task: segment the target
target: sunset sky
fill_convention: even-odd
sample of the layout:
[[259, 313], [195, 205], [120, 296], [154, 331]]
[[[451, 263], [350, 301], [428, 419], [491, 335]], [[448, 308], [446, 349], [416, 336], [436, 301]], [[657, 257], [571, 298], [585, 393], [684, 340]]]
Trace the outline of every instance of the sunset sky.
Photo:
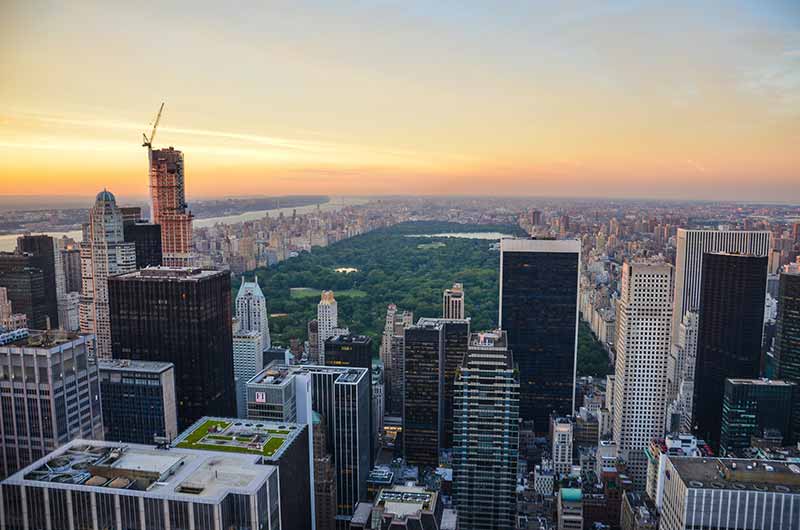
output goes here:
[[223, 195], [324, 193], [329, 194], [456, 194], [645, 197], [800, 201], [800, 1], [735, 2], [456, 2], [452, 1], [320, 2], [56, 2], [0, 0], [0, 195], [35, 194], [91, 195], [104, 187], [129, 197], [146, 195], [146, 153], [140, 141], [162, 100], [167, 103], [155, 144], [184, 150], [188, 199]]

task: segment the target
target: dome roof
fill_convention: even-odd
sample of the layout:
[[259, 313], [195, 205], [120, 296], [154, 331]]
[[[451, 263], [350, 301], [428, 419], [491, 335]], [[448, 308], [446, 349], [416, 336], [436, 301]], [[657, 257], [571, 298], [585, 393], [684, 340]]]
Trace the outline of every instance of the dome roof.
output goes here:
[[97, 194], [96, 199], [97, 202], [111, 202], [115, 203], [115, 199], [114, 195], [110, 192], [108, 190], [104, 189], [104, 190]]

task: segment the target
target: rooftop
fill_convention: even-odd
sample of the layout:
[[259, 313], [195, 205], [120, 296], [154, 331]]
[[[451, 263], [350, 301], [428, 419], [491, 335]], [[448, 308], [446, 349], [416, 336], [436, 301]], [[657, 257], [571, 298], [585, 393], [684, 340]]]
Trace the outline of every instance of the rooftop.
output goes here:
[[367, 344], [371, 343], [371, 339], [368, 337], [363, 335], [347, 334], [341, 334], [330, 338], [327, 340], [332, 344]]
[[471, 333], [469, 339], [469, 347], [472, 349], [506, 349], [507, 345], [507, 335], [505, 331], [501, 330], [494, 330], [482, 332]]
[[772, 460], [764, 460], [760, 461], [739, 459], [692, 457], [668, 456], [682, 481], [690, 488], [702, 488], [728, 490], [748, 490], [755, 491], [800, 494], [800, 465]]
[[161, 373], [174, 367], [173, 363], [157, 361], [147, 361], [123, 359], [98, 359], [98, 369], [103, 370], [128, 371], [135, 372], [142, 372]]
[[582, 502], [582, 493], [581, 489], [577, 488], [560, 488], [560, 495], [562, 500], [568, 502]]
[[128, 280], [143, 279], [154, 280], [177, 281], [194, 281], [220, 275], [229, 274], [225, 271], [209, 270], [190, 267], [175, 267], [157, 266], [155, 267], [148, 267], [124, 274], [119, 275], [112, 277], [116, 280]]
[[275, 360], [249, 380], [246, 384], [285, 385], [296, 374], [327, 373], [340, 374], [335, 383], [351, 383], [356, 384], [370, 372], [365, 368], [343, 367], [312, 365], [288, 365], [279, 360]]
[[422, 487], [412, 486], [394, 486], [393, 488], [382, 489], [375, 501], [375, 505], [383, 505], [385, 513], [403, 517], [416, 514], [422, 511], [432, 511], [437, 501], [437, 493], [426, 489]]
[[265, 421], [251, 421], [242, 419], [230, 418], [203, 417], [186, 430], [173, 441], [173, 446], [179, 448], [259, 455], [269, 459], [278, 459], [284, 451], [302, 431], [303, 426], [296, 424]]
[[0, 333], [0, 346], [48, 349], [56, 348], [63, 344], [74, 341], [81, 343], [86, 341], [86, 336], [61, 330], [35, 330], [24, 328]]
[[178, 449], [158, 449], [152, 446], [87, 440], [74, 440], [8, 478], [6, 483], [30, 486], [46, 481], [56, 488], [101, 492], [108, 489], [123, 489], [150, 497], [194, 501], [220, 501], [229, 493], [251, 494], [258, 490], [267, 478], [277, 470], [276, 466], [259, 464], [260, 459], [253, 455], [228, 454]]
[[774, 380], [763, 378], [755, 379], [733, 378], [728, 379], [731, 384], [738, 385], [768, 386], [772, 386], [774, 387], [781, 386], [788, 387], [793, 386], [796, 384], [788, 381], [778, 380]]

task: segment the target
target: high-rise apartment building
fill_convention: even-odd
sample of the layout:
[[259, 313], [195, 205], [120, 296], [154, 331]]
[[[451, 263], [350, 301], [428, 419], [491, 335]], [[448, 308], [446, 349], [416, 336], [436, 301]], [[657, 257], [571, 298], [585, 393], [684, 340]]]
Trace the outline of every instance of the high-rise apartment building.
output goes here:
[[293, 421], [310, 424], [313, 420], [312, 410], [318, 413], [325, 425], [329, 450], [333, 456], [336, 472], [336, 528], [347, 529], [357, 503], [367, 497], [367, 479], [370, 468], [370, 371], [363, 368], [305, 365], [289, 365], [278, 362], [272, 362], [248, 382], [248, 418], [258, 420], [269, 418], [283, 418], [282, 421]]
[[560, 417], [562, 418], [553, 418], [552, 433], [552, 449], [551, 453], [553, 465], [553, 469], [556, 474], [568, 474], [571, 472], [573, 463], [573, 440], [574, 426], [572, 421], [568, 418]]
[[4, 507], [0, 530], [21, 530], [27, 528], [78, 529], [164, 529], [209, 530], [219, 528], [295, 528], [282, 522], [281, 493], [288, 490], [291, 495], [296, 482], [279, 479], [279, 466], [264, 463], [261, 455], [225, 451], [172, 448], [167, 451], [153, 446], [89, 440], [76, 440], [38, 460], [0, 484], [0, 502]]
[[680, 328], [677, 335], [677, 342], [672, 343], [667, 370], [667, 395], [668, 405], [667, 430], [671, 432], [692, 432], [692, 414], [697, 345], [697, 335], [699, 324], [699, 316], [697, 312], [687, 311], [680, 324]]
[[17, 253], [32, 257], [28, 260], [29, 266], [39, 267], [43, 273], [46, 307], [46, 311], [50, 319], [50, 324], [53, 329], [59, 327], [59, 318], [58, 305], [59, 299], [66, 293], [61, 256], [57, 251], [55, 243], [52, 237], [45, 235], [25, 235], [17, 238]]
[[94, 353], [97, 358], [111, 358], [111, 335], [109, 311], [108, 277], [136, 270], [135, 244], [125, 242], [122, 217], [113, 194], [105, 190], [97, 195], [95, 203], [89, 214], [89, 222], [83, 226], [83, 241], [81, 245], [81, 263], [82, 285], [79, 314], [81, 332], [95, 334]]
[[25, 314], [29, 326], [41, 329], [52, 328], [57, 321], [57, 302], [54, 291], [47, 291], [45, 279], [45, 258], [27, 253], [20, 253], [0, 252], [0, 287], [5, 287], [7, 291], [7, 296], [17, 312]]
[[448, 319], [465, 319], [465, 295], [463, 285], [460, 283], [454, 283], [452, 287], [444, 290], [443, 297], [443, 318]]
[[613, 438], [618, 448], [620, 458], [626, 462], [628, 475], [632, 478], [638, 489], [644, 489], [647, 471], [647, 459], [644, 451], [652, 439], [664, 435], [667, 385], [667, 361], [670, 345], [670, 326], [672, 313], [673, 273], [672, 265], [661, 262], [626, 262], [623, 266], [618, 313], [618, 326], [616, 336], [616, 355], [614, 389]]
[[263, 350], [271, 347], [271, 341], [268, 320], [268, 312], [266, 299], [258, 283], [258, 278], [254, 276], [253, 282], [249, 282], [243, 279], [236, 297], [236, 317], [239, 323], [240, 331], [255, 331], [260, 333]]
[[334, 297], [333, 291], [323, 291], [321, 295], [321, 299], [318, 305], [317, 314], [319, 360], [320, 364], [325, 364], [325, 341], [334, 335], [334, 331], [338, 326], [338, 305]]
[[665, 482], [660, 522], [658, 526], [659, 530], [689, 530], [701, 528], [720, 530], [750, 529], [767, 530], [800, 530], [800, 512], [796, 507], [800, 500], [800, 475], [793, 469], [796, 465], [778, 461], [760, 461], [731, 459], [667, 456], [665, 475], [669, 477]]
[[677, 340], [679, 326], [686, 312], [699, 310], [701, 281], [703, 268], [703, 257], [705, 253], [726, 252], [748, 254], [759, 256], [766, 256], [770, 253], [772, 233], [768, 231], [741, 231], [688, 229], [678, 228], [676, 238], [675, 285], [673, 320], [672, 326], [673, 340]]
[[147, 222], [143, 220], [136, 219], [131, 221], [125, 221], [123, 230], [125, 242], [134, 244], [136, 256], [136, 269], [159, 266], [163, 265], [162, 240], [161, 229], [160, 225]]
[[110, 441], [146, 444], [155, 444], [158, 437], [171, 441], [178, 435], [174, 364], [165, 362], [135, 361], [122, 359], [98, 360], [101, 400], [104, 423], [104, 439]]
[[735, 455], [737, 450], [745, 449], [751, 447], [751, 437], [781, 437], [781, 445], [789, 445], [792, 441], [791, 424], [793, 408], [796, 402], [797, 385], [789, 382], [764, 379], [726, 379], [722, 409], [720, 437], [720, 455]]
[[443, 390], [443, 362], [444, 335], [442, 323], [437, 319], [420, 319], [418, 323], [405, 330], [405, 347], [403, 417], [403, 447], [406, 460], [413, 465], [437, 467], [439, 463], [439, 452], [442, 447], [441, 440], [443, 421], [441, 398]]
[[[800, 384], [800, 272], [781, 274], [778, 301], [778, 314], [776, 322], [776, 335], [774, 345], [775, 356], [778, 361], [778, 371], [780, 379]], [[792, 422], [792, 436], [793, 440], [800, 442], [800, 407], [796, 406]]]
[[[65, 288], [66, 292], [80, 292], [82, 289], [82, 279], [80, 249], [77, 245], [70, 244], [64, 248], [60, 248], [59, 252], [61, 256], [61, 262], [64, 270], [65, 284]], [[59, 245], [63, 244], [59, 240]]]
[[574, 410], [578, 320], [578, 292], [581, 246], [578, 240], [502, 239], [500, 245], [500, 292], [499, 319], [500, 327], [507, 332], [509, 345], [519, 366], [521, 391], [520, 398], [520, 416], [524, 421], [533, 420], [534, 431], [541, 434], [547, 433], [551, 414], [570, 415]]
[[695, 434], [708, 442], [715, 451], [719, 448], [723, 396], [725, 378], [758, 378], [760, 369], [761, 344], [764, 316], [764, 303], [766, 292], [767, 257], [743, 254], [721, 253], [708, 253], [703, 256], [702, 277], [700, 288], [699, 323], [693, 404], [693, 417]]
[[404, 367], [405, 329], [413, 325], [413, 312], [407, 311], [400, 312], [394, 304], [388, 304], [385, 325], [380, 350], [380, 357], [383, 362], [385, 373], [384, 379], [385, 383], [386, 405], [387, 415], [396, 416], [402, 416], [404, 388]]
[[234, 416], [236, 407], [232, 344], [230, 272], [226, 271], [213, 271], [190, 268], [146, 268], [109, 279], [109, 297], [111, 320], [113, 357], [119, 359], [171, 362], [175, 365], [175, 382], [178, 405], [178, 422], [181, 429], [188, 427], [200, 417], [211, 414], [224, 417]]
[[25, 328], [0, 334], [0, 402], [2, 409], [0, 424], [0, 479], [30, 464], [56, 448], [76, 438], [103, 438], [103, 426], [97, 365], [89, 361], [87, 344], [92, 337], [69, 334], [62, 331], [30, 331]]
[[242, 418], [247, 417], [247, 400], [246, 383], [264, 367], [264, 350], [262, 346], [262, 335], [256, 331], [247, 331], [239, 330], [233, 334], [233, 359], [236, 393], [237, 417]]
[[149, 169], [150, 187], [150, 202], [151, 222], [161, 226], [163, 265], [179, 267], [191, 265], [193, 215], [188, 209], [185, 197], [184, 160], [182, 152], [169, 147], [169, 148], [150, 151]]
[[514, 528], [516, 512], [516, 481], [519, 452], [519, 382], [512, 353], [509, 349], [505, 332], [498, 330], [492, 332], [474, 333], [470, 335], [468, 350], [456, 375], [454, 407], [453, 451], [453, 498], [457, 509], [460, 529], [501, 529]]

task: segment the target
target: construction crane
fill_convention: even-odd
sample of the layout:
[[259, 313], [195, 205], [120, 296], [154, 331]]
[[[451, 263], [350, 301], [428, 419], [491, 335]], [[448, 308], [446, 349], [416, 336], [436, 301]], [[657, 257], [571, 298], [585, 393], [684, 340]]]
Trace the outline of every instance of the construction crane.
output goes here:
[[152, 143], [154, 139], [164, 106], [164, 102], [162, 102], [153, 125], [151, 133], [149, 137], [144, 133], [142, 134], [143, 138], [143, 142], [142, 146], [147, 147], [149, 152], [152, 148]]

